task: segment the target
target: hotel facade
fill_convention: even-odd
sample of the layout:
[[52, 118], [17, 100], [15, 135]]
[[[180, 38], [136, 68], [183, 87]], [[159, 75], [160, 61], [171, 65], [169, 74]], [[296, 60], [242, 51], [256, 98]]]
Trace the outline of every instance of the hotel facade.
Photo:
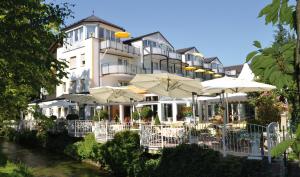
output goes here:
[[[55, 97], [45, 100], [39, 104], [45, 114], [49, 116], [54, 115], [60, 118], [66, 117], [68, 113], [75, 112], [79, 114], [80, 119], [90, 119], [93, 115], [96, 105], [90, 104], [72, 103], [61, 98], [66, 94], [88, 94], [90, 88], [106, 86], [113, 86], [115, 87], [128, 85], [131, 79], [137, 74], [166, 73], [170, 73], [185, 77], [193, 78], [200, 81], [204, 81], [214, 78], [215, 74], [224, 75], [223, 63], [216, 57], [205, 57], [200, 55], [196, 47], [191, 47], [180, 49], [176, 49], [159, 31], [123, 40], [115, 37], [115, 32], [126, 31], [123, 27], [113, 24], [93, 15], [72, 24], [65, 28], [66, 36], [61, 45], [55, 50], [55, 54], [58, 60], [64, 61], [69, 65], [66, 69], [68, 77], [62, 79], [62, 83], [56, 87], [56, 93]], [[184, 119], [181, 110], [182, 106], [191, 106], [191, 99], [178, 99], [162, 97], [150, 93], [146, 93], [143, 101], [138, 105], [146, 105], [151, 107], [155, 114], [162, 121], [176, 122]], [[130, 103], [122, 104], [116, 104], [112, 103], [110, 109], [112, 117], [117, 116], [121, 122], [128, 120], [131, 116]], [[204, 119], [204, 112], [208, 112], [208, 105], [199, 104], [196, 112], [199, 119]], [[194, 67], [194, 70], [187, 70], [186, 67]]]

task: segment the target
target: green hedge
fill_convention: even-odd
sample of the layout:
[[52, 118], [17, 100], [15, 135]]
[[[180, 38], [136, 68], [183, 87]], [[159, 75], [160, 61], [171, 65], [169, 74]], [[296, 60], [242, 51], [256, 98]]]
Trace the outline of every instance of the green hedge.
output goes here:
[[207, 148], [196, 145], [181, 145], [174, 148], [167, 148], [163, 150], [160, 162], [154, 168], [154, 176], [159, 177], [179, 177], [183, 176], [194, 177], [242, 177], [262, 177], [271, 176], [270, 167], [266, 160], [258, 161], [260, 160], [249, 160], [246, 158], [242, 158], [229, 156], [225, 158], [220, 153]]

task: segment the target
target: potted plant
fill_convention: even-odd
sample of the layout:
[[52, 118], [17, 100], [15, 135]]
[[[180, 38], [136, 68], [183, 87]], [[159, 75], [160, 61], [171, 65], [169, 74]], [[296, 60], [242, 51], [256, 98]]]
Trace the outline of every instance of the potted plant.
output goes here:
[[187, 119], [191, 120], [193, 112], [192, 111], [192, 107], [190, 107], [184, 106], [182, 109], [182, 113], [185, 118], [186, 119]]
[[142, 119], [146, 122], [149, 122], [150, 121], [152, 116], [153, 116], [153, 112], [151, 108], [149, 107], [143, 107], [141, 110], [140, 115]]
[[96, 113], [94, 117], [93, 118], [94, 121], [97, 121], [108, 120], [108, 112], [105, 110], [98, 110], [100, 111], [96, 111]]
[[159, 116], [157, 114], [154, 119], [154, 125], [160, 125], [161, 123], [159, 119]]

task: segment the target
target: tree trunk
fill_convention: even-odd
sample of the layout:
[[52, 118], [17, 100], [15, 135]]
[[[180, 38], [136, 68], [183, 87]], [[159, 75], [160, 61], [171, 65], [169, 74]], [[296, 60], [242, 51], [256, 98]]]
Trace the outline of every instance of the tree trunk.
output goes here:
[[295, 70], [297, 85], [298, 102], [299, 105], [297, 106], [300, 106], [300, 72], [299, 74], [300, 68], [300, 37], [300, 4], [299, 0], [297, 0], [296, 11], [296, 22], [297, 38], [296, 54], [295, 65]]

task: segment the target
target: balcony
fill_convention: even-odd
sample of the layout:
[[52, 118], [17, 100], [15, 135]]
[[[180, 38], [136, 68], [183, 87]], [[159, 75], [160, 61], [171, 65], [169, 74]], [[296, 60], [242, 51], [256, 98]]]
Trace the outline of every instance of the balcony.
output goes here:
[[168, 56], [170, 57], [168, 58], [175, 59], [182, 60], [182, 55], [175, 52], [170, 51]]
[[114, 41], [110, 40], [100, 41], [100, 50], [106, 49], [110, 49], [110, 52], [121, 55], [132, 56], [139, 56], [140, 54], [140, 49], [129, 45]]
[[144, 71], [139, 67], [135, 65], [130, 64], [128, 65], [122, 65], [110, 63], [106, 63], [108, 64], [102, 64], [101, 67], [101, 71], [102, 75], [115, 74], [123, 74], [132, 75], [144, 73]]

